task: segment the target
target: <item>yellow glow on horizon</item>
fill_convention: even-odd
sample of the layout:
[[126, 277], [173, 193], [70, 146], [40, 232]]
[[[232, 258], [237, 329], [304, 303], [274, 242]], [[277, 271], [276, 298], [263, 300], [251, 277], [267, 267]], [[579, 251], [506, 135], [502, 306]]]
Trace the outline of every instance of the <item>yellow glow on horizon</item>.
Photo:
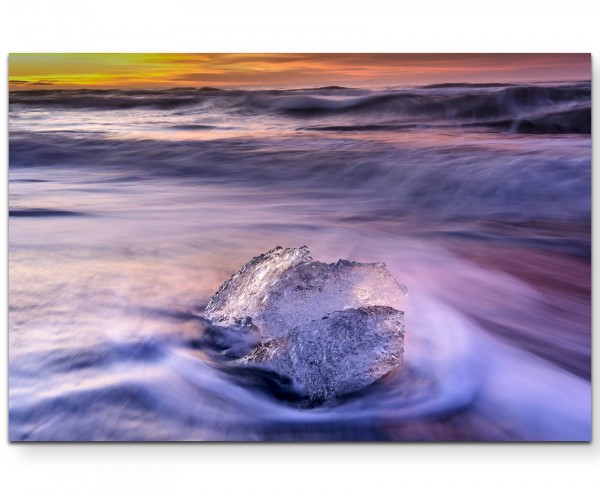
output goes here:
[[354, 83], [399, 85], [444, 82], [505, 82], [529, 80], [562, 80], [589, 79], [591, 75], [591, 58], [589, 54], [343, 54], [315, 54], [283, 53], [261, 54], [249, 53], [229, 54], [67, 53], [10, 54], [9, 60], [10, 90], [51, 88], [62, 89], [93, 88], [152, 88], [186, 86], [245, 86], [315, 84], [350, 84]]

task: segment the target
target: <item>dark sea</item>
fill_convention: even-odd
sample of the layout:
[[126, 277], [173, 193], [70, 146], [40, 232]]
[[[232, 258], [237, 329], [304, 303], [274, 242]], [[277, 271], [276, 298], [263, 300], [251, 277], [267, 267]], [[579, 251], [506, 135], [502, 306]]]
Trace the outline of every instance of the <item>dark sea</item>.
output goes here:
[[[450, 84], [397, 88], [218, 89], [29, 91], [11, 92], [9, 99], [9, 436], [12, 441], [575, 441], [591, 440], [591, 87], [589, 81], [546, 84]], [[303, 408], [282, 399], [251, 376], [237, 376], [196, 343], [208, 326], [200, 316], [214, 291], [246, 261], [277, 246], [308, 246], [315, 260], [384, 262], [397, 280], [408, 287], [404, 364], [370, 387], [323, 407]]]

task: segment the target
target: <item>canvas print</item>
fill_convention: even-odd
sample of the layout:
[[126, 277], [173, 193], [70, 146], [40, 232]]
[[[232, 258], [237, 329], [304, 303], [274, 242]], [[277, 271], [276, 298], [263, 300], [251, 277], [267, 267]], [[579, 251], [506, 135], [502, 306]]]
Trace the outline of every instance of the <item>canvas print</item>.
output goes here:
[[420, 442], [591, 441], [591, 59], [589, 54], [193, 53], [17, 53], [9, 55], [9, 441], [377, 441]]

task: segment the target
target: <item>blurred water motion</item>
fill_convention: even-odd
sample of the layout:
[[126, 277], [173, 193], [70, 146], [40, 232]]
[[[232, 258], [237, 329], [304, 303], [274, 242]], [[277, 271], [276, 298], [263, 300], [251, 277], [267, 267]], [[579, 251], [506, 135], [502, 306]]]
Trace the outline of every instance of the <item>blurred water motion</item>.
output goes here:
[[[591, 166], [589, 125], [590, 85], [581, 83], [566, 85], [414, 88], [402, 90], [326, 89], [301, 91], [55, 92], [10, 94], [9, 257], [10, 439], [18, 440], [389, 440], [440, 441], [589, 440], [591, 436]], [[258, 380], [225, 372], [197, 342], [207, 326], [199, 317], [212, 292], [247, 260], [278, 245], [305, 245], [321, 260], [385, 261], [393, 275], [410, 289], [404, 366], [369, 388], [330, 407], [302, 409], [274, 397]]]

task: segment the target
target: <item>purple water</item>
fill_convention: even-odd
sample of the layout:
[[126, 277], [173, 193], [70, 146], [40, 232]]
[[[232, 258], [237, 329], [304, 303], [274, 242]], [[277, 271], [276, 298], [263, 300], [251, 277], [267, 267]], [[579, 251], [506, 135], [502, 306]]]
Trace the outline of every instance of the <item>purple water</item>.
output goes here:
[[[589, 82], [546, 85], [446, 85], [422, 88], [220, 91], [183, 89], [167, 91], [55, 91], [10, 93], [9, 243], [10, 440], [589, 440], [591, 432], [591, 158]], [[226, 372], [195, 344], [206, 326], [198, 316], [218, 286], [249, 259], [276, 246], [309, 246], [314, 257], [332, 263], [340, 258], [368, 262], [383, 261], [409, 292], [404, 366], [363, 392], [327, 407], [300, 409], [275, 397], [260, 386]]]

